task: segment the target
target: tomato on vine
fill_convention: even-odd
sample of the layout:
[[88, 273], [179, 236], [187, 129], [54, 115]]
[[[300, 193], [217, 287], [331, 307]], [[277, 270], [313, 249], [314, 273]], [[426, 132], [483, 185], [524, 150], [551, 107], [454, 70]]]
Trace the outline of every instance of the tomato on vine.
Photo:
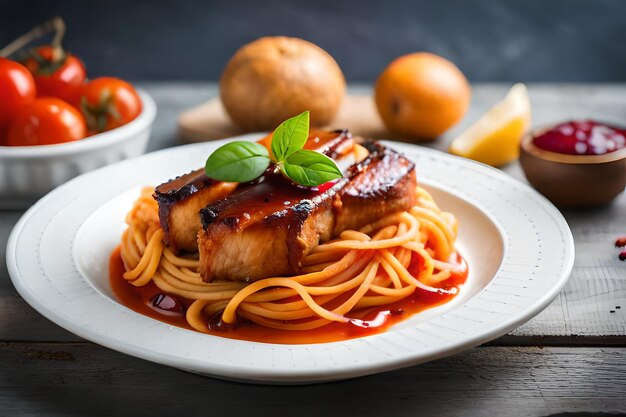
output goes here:
[[[0, 50], [0, 56], [7, 57], [13, 54], [20, 53], [21, 60], [34, 77], [38, 97], [57, 97], [76, 105], [80, 93], [80, 89], [86, 78], [86, 70], [81, 61], [75, 56], [67, 52], [62, 46], [62, 42], [66, 29], [64, 21], [60, 17], [56, 17], [35, 27]], [[49, 45], [42, 46], [23, 52], [23, 48], [33, 41], [50, 32], [55, 32], [54, 37]]]
[[80, 99], [80, 107], [86, 119], [90, 133], [97, 133], [113, 129], [123, 125], [133, 120], [141, 113], [142, 107], [141, 99], [133, 87], [128, 83], [122, 80], [111, 77], [102, 77], [93, 80], [84, 85]]
[[32, 76], [26, 68], [20, 64], [11, 60], [0, 57], [0, 129], [7, 127], [9, 123], [22, 107], [34, 100], [36, 95], [36, 87]]
[[[65, 50], [61, 45], [66, 29], [63, 19], [56, 17], [37, 26], [0, 49], [0, 145], [19, 146], [44, 145], [78, 140], [92, 134], [114, 129], [133, 120], [142, 112], [142, 101], [132, 85], [118, 78], [104, 77], [86, 83], [86, 70], [80, 59]], [[26, 51], [27, 45], [50, 33], [55, 33], [52, 42]], [[7, 59], [15, 54], [23, 64]]]
[[85, 120], [81, 113], [75, 108], [61, 99], [50, 97], [36, 99], [29, 104], [23, 107], [10, 124], [5, 143], [9, 146], [23, 146], [46, 145], [75, 141], [86, 137], [87, 130]]
[[77, 103], [81, 88], [86, 79], [86, 71], [82, 62], [75, 56], [67, 52], [61, 48], [47, 45], [36, 48], [28, 51], [23, 63], [33, 75], [37, 89], [37, 93], [38, 97], [57, 97], [76, 105]]

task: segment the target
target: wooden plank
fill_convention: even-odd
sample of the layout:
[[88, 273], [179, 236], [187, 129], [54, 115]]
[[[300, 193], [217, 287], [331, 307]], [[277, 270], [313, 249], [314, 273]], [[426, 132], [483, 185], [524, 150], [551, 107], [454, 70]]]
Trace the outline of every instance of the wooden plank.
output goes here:
[[[626, 262], [619, 262], [613, 242], [617, 235], [626, 233], [626, 194], [622, 194], [611, 206], [593, 210], [563, 211], [573, 233], [576, 246], [576, 260], [572, 276], [566, 288], [545, 311], [513, 332], [506, 340], [494, 343], [529, 345], [543, 342], [547, 344], [583, 343], [580, 338], [588, 337], [595, 341], [601, 336], [612, 336], [606, 343], [620, 344], [626, 334]], [[575, 117], [594, 117], [606, 120], [619, 120], [626, 112], [626, 84], [613, 85], [529, 85], [535, 126]], [[79, 339], [49, 322], [31, 309], [18, 297], [9, 280], [4, 260], [6, 242], [11, 229], [22, 213], [6, 211], [0, 213], [0, 311], [0, 341], [25, 340], [67, 341]], [[217, 90], [213, 84], [177, 83], [152, 83], [143, 85], [157, 101], [159, 111], [150, 144], [150, 150], [177, 145], [175, 120], [178, 114], [186, 108], [197, 105], [215, 96]], [[504, 95], [508, 86], [487, 84], [475, 86], [472, 106], [467, 117], [447, 135], [428, 146], [444, 150], [452, 137]], [[508, 174], [525, 181], [519, 164], [515, 163], [503, 168]], [[353, 94], [365, 94], [370, 90], [364, 86], [350, 89]]]
[[59, 342], [82, 341], [83, 339], [69, 332], [58, 326], [40, 314], [31, 307], [17, 294], [9, 294], [0, 296], [0, 313], [2, 316], [0, 319], [0, 341], [48, 341]]
[[[186, 143], [193, 143], [226, 138], [246, 133], [231, 122], [219, 98], [214, 98], [198, 106], [184, 111], [178, 118], [178, 134], [181, 140]], [[350, 126], [350, 131], [355, 135], [363, 137], [383, 137], [391, 135], [384, 126], [371, 95], [359, 95], [347, 94], [336, 116], [328, 126], [320, 127], [331, 130], [345, 126]]]
[[543, 416], [561, 413], [589, 412], [626, 413], [626, 375], [623, 370], [626, 348], [512, 348], [490, 347], [477, 348], [454, 356], [407, 369], [340, 382], [314, 385], [285, 387], [236, 384], [191, 374], [133, 358], [89, 343], [50, 344], [46, 343], [13, 343], [0, 345], [0, 415], [55, 416], [68, 415], [247, 415], [254, 410], [262, 410], [263, 415], [293, 415], [295, 411], [300, 416], [341, 415], [378, 416], [382, 415], [459, 416]]

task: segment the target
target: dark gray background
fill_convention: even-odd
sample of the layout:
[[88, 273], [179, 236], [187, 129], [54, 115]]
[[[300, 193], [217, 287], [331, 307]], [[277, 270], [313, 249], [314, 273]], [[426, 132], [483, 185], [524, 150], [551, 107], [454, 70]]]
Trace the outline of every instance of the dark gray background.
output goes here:
[[62, 15], [69, 25], [65, 46], [83, 58], [91, 76], [113, 75], [136, 80], [216, 80], [230, 56], [244, 43], [264, 35], [286, 35], [303, 37], [319, 45], [335, 56], [350, 82], [372, 82], [391, 59], [409, 52], [427, 50], [451, 59], [463, 70], [471, 81], [509, 81], [615, 82], [626, 81], [626, 0], [538, 0], [490, 1], [486, 0], [382, 1], [354, 0], [314, 1], [257, 1], [253, 0], [207, 1], [60, 1], [0, 0], [0, 44], [5, 44], [31, 27], [55, 15]]

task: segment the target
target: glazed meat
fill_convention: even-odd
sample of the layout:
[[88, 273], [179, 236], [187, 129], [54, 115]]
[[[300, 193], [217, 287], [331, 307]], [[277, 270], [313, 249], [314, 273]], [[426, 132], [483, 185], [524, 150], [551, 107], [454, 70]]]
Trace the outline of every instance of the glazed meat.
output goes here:
[[[158, 203], [160, 223], [165, 233], [165, 244], [176, 252], [184, 251], [191, 252], [197, 252], [197, 234], [201, 227], [199, 210], [210, 203], [230, 195], [240, 184], [228, 183], [213, 180], [204, 176], [204, 169], [199, 169], [160, 185], [156, 188], [154, 196]], [[340, 169], [345, 170], [354, 163], [364, 158], [366, 151], [358, 145], [347, 130], [331, 131], [312, 131], [304, 148], [321, 152], [336, 160]], [[271, 141], [271, 135], [258, 141], [269, 149]]]
[[333, 236], [338, 236], [343, 230], [356, 230], [388, 214], [405, 210], [415, 205], [417, 200], [416, 193], [417, 182], [413, 162], [394, 151], [376, 144], [368, 145], [372, 156], [362, 164], [353, 166], [350, 180], [342, 189], [334, 206], [336, 219]]
[[416, 203], [416, 180], [413, 163], [393, 151], [378, 145], [367, 145], [370, 152], [368, 157], [350, 167], [344, 177], [336, 182], [315, 188], [296, 187], [278, 173], [268, 172], [258, 180], [239, 188], [230, 196], [208, 205], [201, 211], [202, 229], [198, 234], [198, 244], [201, 274], [204, 280], [224, 279], [254, 281], [262, 278], [297, 274], [301, 270], [303, 257], [320, 242], [326, 241], [348, 229], [357, 229], [387, 214], [409, 208]]
[[154, 196], [159, 206], [159, 217], [161, 226], [164, 231], [164, 243], [177, 252], [183, 251], [192, 252], [197, 252], [197, 233], [200, 228], [199, 211], [209, 203], [222, 198], [234, 191], [238, 184], [216, 181], [205, 176], [204, 169], [199, 169], [156, 187]]

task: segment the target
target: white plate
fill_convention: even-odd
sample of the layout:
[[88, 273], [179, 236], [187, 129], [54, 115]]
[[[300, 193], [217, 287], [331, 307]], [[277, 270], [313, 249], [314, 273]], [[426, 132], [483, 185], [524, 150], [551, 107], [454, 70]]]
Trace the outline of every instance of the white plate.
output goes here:
[[[458, 246], [471, 267], [468, 282], [451, 303], [413, 316], [381, 334], [340, 342], [304, 345], [284, 345], [247, 342], [207, 335], [171, 326], [132, 311], [115, 301], [108, 284], [108, 259], [124, 228], [124, 217], [142, 186], [154, 185], [204, 164], [205, 157], [224, 140], [164, 150], [115, 164], [81, 176], [54, 190], [25, 213], [13, 230], [7, 246], [7, 265], [15, 287], [28, 303], [55, 323], [84, 338], [125, 353], [185, 370], [226, 379], [279, 383], [300, 383], [343, 379], [406, 367], [452, 354], [480, 344], [509, 332], [544, 309], [565, 285], [574, 262], [574, 246], [570, 230], [560, 213], [544, 198], [527, 186], [492, 168], [421, 147], [396, 143], [388, 143], [415, 161], [419, 180], [430, 190], [441, 207], [454, 213], [460, 220]], [[251, 135], [237, 139], [257, 139]]]

